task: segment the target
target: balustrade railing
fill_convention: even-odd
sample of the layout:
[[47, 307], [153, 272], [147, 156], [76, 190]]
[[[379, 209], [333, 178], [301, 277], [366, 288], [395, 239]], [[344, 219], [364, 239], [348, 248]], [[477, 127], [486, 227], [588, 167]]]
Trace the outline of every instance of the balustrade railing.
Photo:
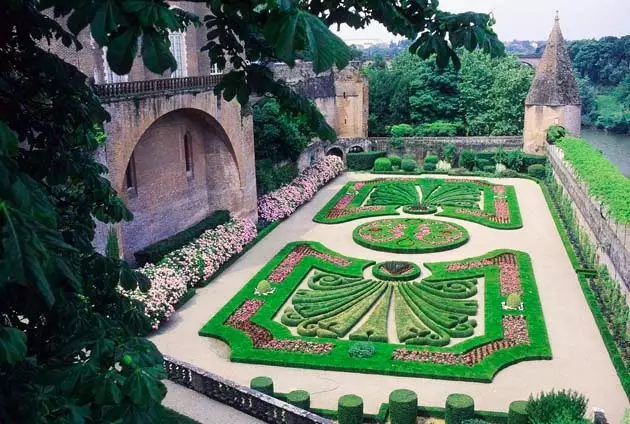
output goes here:
[[248, 388], [209, 372], [200, 369], [194, 366], [164, 355], [164, 365], [168, 379], [176, 383], [266, 422], [277, 424], [332, 424], [334, 422], [257, 391]]
[[219, 83], [222, 77], [221, 73], [215, 75], [211, 75], [176, 78], [168, 78], [149, 80], [100, 84], [96, 85], [95, 89], [98, 95], [104, 100], [114, 99], [122, 97], [144, 96], [153, 94], [185, 92], [194, 91], [206, 91], [211, 89]]

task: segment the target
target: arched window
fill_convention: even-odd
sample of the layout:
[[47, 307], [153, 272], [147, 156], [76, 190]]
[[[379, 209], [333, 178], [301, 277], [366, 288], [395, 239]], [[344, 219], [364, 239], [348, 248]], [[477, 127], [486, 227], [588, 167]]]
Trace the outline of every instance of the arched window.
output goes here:
[[185, 32], [170, 32], [169, 35], [169, 40], [171, 44], [170, 50], [174, 57], [177, 63], [177, 67], [176, 71], [171, 74], [171, 78], [179, 78], [187, 76], [186, 44]]
[[133, 152], [128, 163], [125, 174], [125, 180], [127, 191], [128, 197], [132, 198], [137, 196], [137, 183], [136, 179], [135, 158]]
[[188, 179], [193, 179], [193, 160], [192, 139], [190, 133], [187, 132], [184, 137], [184, 148], [185, 162], [186, 174]]
[[103, 47], [102, 52], [103, 50], [103, 63], [105, 83], [113, 83], [128, 82], [128, 75], [119, 75], [113, 72], [109, 66], [106, 56], [107, 52], [107, 47]]

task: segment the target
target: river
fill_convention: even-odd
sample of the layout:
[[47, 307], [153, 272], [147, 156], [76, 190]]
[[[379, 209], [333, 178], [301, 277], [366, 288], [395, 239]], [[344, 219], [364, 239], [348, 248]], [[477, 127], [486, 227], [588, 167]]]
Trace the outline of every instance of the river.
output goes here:
[[630, 134], [622, 134], [608, 133], [604, 131], [592, 128], [582, 128], [581, 136], [597, 149], [602, 151], [605, 156], [615, 165], [619, 168], [624, 175], [630, 178]]

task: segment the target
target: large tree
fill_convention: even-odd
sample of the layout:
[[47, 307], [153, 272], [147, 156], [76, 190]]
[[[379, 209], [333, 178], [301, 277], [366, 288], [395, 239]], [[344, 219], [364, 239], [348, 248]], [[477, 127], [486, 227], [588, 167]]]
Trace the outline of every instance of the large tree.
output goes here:
[[[309, 123], [324, 138], [335, 136], [313, 104], [273, 78], [264, 62], [277, 59], [292, 65], [299, 52], [309, 51], [316, 72], [347, 64], [351, 52], [327, 27], [344, 22], [356, 28], [378, 20], [392, 32], [414, 40], [410, 50], [424, 58], [435, 52], [439, 66], [460, 65], [454, 50], [462, 46], [500, 53], [502, 48], [491, 28], [492, 20], [486, 14], [450, 14], [439, 10], [437, 1], [416, 0], [412, 2], [362, 1], [341, 4], [335, 1], [207, 1], [211, 13], [204, 17], [193, 16], [160, 0], [6, 0], [0, 11], [0, 423], [152, 422], [165, 390], [162, 384], [161, 356], [153, 344], [138, 336], [148, 328], [139, 306], [119, 295], [118, 287], [146, 289], [149, 283], [120, 260], [99, 255], [90, 244], [95, 234], [94, 218], [107, 223], [132, 218], [104, 176], [106, 169], [94, 160], [94, 152], [103, 144], [102, 123], [110, 118], [80, 72], [45, 49], [49, 39], [81, 47], [75, 35], [88, 26], [96, 43], [106, 48], [109, 67], [121, 75], [128, 72], [139, 51], [146, 67], [158, 74], [177, 65], [169, 50], [168, 31], [178, 31], [203, 21], [208, 30], [208, 43], [204, 48], [221, 69], [230, 66], [217, 89], [224, 97], [246, 103], [251, 93], [275, 95], [281, 105], [306, 114]], [[43, 12], [52, 8], [54, 17], [67, 17], [68, 32]]]

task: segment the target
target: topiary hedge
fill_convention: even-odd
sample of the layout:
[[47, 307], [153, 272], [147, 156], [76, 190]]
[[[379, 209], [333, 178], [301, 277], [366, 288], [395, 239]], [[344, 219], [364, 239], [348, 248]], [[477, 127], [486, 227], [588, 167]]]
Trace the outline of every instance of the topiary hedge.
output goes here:
[[374, 166], [376, 159], [381, 158], [386, 156], [386, 152], [382, 151], [375, 151], [371, 152], [349, 153], [347, 155], [347, 165], [350, 170], [371, 170]]
[[310, 396], [309, 392], [302, 390], [295, 390], [287, 393], [287, 402], [299, 408], [306, 410], [310, 409]]
[[445, 424], [461, 424], [462, 421], [474, 418], [474, 401], [472, 397], [464, 394], [452, 394], [447, 397], [445, 408]]
[[415, 424], [417, 419], [417, 413], [418, 401], [416, 393], [410, 390], [404, 389], [399, 389], [391, 392], [389, 397], [390, 419], [391, 424]]
[[507, 424], [528, 424], [529, 422], [527, 411], [528, 401], [513, 401], [509, 406]]
[[250, 388], [270, 396], [274, 396], [274, 388], [273, 381], [270, 377], [262, 376], [253, 378], [250, 382]]
[[391, 162], [391, 165], [394, 167], [400, 167], [402, 159], [401, 160], [400, 156], [395, 155], [391, 155], [388, 157]]
[[363, 400], [360, 396], [349, 394], [351, 395], [344, 395], [339, 398], [338, 405], [338, 424], [361, 424], [363, 421]]
[[375, 160], [373, 169], [378, 172], [381, 171], [392, 171], [392, 163], [390, 159], [385, 157], [380, 157]]
[[425, 159], [424, 161], [425, 165], [429, 163], [436, 164], [439, 160], [438, 156], [437, 155], [429, 154], [425, 157]]
[[527, 169], [527, 174], [531, 176], [536, 178], [543, 179], [544, 178], [546, 173], [545, 168], [545, 166], [540, 164], [533, 164], [535, 165], [530, 165]]
[[168, 238], [150, 245], [134, 253], [137, 266], [140, 267], [148, 263], [157, 263], [166, 255], [171, 252], [182, 247], [198, 237], [207, 230], [215, 228], [229, 221], [230, 217], [229, 211], [225, 210], [218, 210], [191, 227]]
[[401, 164], [401, 169], [407, 172], [411, 172], [415, 171], [416, 167], [416, 161], [412, 159], [402, 159]]
[[425, 170], [428, 171], [435, 171], [436, 169], [436, 164], [434, 163], [429, 163], [425, 162], [424, 167]]

